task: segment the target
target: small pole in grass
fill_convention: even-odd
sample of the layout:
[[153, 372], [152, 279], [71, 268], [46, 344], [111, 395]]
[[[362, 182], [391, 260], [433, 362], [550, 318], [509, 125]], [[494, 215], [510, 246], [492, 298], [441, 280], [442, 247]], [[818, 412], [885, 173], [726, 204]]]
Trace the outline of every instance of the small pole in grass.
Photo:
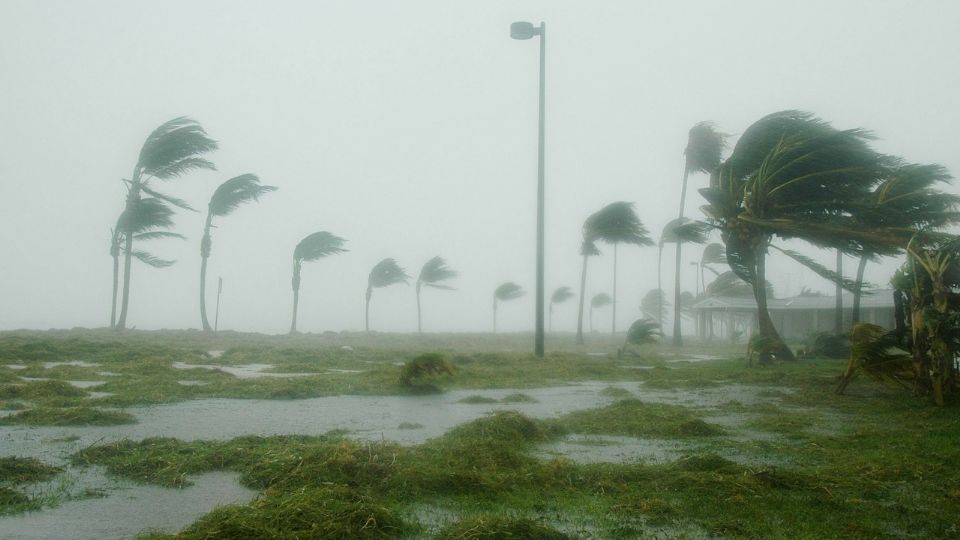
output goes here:
[[219, 312], [223, 281], [222, 277], [219, 277], [218, 285], [217, 302], [216, 307], [215, 320], [214, 333], [216, 334], [218, 327]]

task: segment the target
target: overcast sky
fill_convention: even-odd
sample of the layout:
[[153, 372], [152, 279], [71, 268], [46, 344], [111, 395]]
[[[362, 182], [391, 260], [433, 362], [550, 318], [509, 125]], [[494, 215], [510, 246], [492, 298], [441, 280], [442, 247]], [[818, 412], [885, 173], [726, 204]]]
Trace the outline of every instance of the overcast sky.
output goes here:
[[[348, 239], [349, 253], [304, 265], [299, 322], [301, 331], [362, 330], [364, 293], [369, 269], [383, 257], [394, 257], [415, 277], [424, 261], [439, 254], [462, 273], [455, 291], [424, 291], [424, 327], [432, 331], [489, 331], [492, 291], [501, 281], [516, 281], [530, 292], [500, 310], [500, 329], [529, 331], [533, 324], [537, 118], [537, 41], [511, 41], [508, 25], [516, 19], [547, 22], [547, 294], [560, 285], [578, 286], [580, 226], [587, 215], [614, 200], [630, 200], [655, 238], [678, 210], [682, 155], [689, 127], [707, 119], [735, 137], [761, 116], [782, 109], [806, 109], [842, 128], [863, 127], [876, 133], [878, 150], [960, 171], [958, 89], [960, 85], [960, 3], [953, 1], [677, 1], [673, 2], [449, 1], [157, 2], [0, 0], [0, 329], [107, 326], [111, 281], [110, 230], [123, 206], [125, 186], [144, 138], [158, 125], [181, 114], [197, 119], [222, 148], [210, 156], [220, 170], [192, 174], [159, 187], [203, 209], [217, 184], [248, 171], [280, 190], [216, 223], [209, 269], [212, 310], [218, 276], [224, 277], [221, 328], [278, 333], [290, 328], [292, 248], [307, 234], [324, 229]], [[129, 324], [144, 329], [198, 327], [199, 243], [205, 215], [180, 212], [175, 229], [189, 239], [151, 242], [149, 251], [179, 261], [163, 271], [134, 263]], [[618, 327], [639, 317], [639, 300], [656, 282], [656, 248], [620, 248]], [[397, 286], [374, 292], [370, 323], [376, 330], [415, 331], [414, 287]], [[803, 285], [830, 293], [832, 285], [773, 254], [769, 274], [778, 295], [795, 294]], [[587, 296], [612, 290], [612, 251], [603, 247], [604, 255], [590, 261]], [[556, 308], [555, 329], [575, 328], [575, 301]], [[886, 284], [895, 262], [867, 267], [868, 280]], [[703, 200], [691, 190], [686, 213], [696, 215]], [[694, 290], [694, 268], [684, 262], [684, 288]], [[831, 265], [832, 254], [811, 249], [808, 253]], [[667, 262], [663, 285], [672, 288], [672, 264]], [[700, 174], [691, 178], [693, 189], [708, 181]], [[596, 320], [609, 327], [609, 307]], [[688, 260], [699, 259], [699, 249], [687, 248]]]

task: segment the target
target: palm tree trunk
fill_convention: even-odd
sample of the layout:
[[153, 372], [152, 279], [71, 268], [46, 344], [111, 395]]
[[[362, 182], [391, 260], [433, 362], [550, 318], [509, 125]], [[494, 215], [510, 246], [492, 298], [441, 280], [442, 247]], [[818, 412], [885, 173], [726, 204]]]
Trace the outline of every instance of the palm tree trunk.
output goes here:
[[683, 171], [682, 180], [682, 185], [680, 205], [678, 218], [683, 218], [684, 215], [685, 199], [687, 189], [689, 170], [685, 162]]
[[769, 338], [774, 341], [771, 353], [781, 360], [795, 360], [793, 353], [786, 345], [777, 330], [769, 314], [766, 293], [765, 264], [766, 249], [769, 239], [765, 239], [757, 245], [755, 255], [755, 273], [753, 287], [754, 294], [758, 310], [758, 333], [763, 337]]
[[368, 286], [366, 293], [365, 312], [365, 331], [368, 332], [370, 331], [369, 322], [369, 312], [370, 302], [372, 295], [372, 287]]
[[614, 243], [614, 254], [613, 277], [612, 313], [612, 335], [616, 335], [616, 309], [617, 287], [617, 243]]
[[115, 328], [116, 324], [118, 287], [119, 283], [119, 245], [115, 244], [115, 251], [112, 247], [111, 252], [113, 260], [112, 298], [111, 308], [110, 329]]
[[420, 291], [421, 293], [421, 282], [418, 280], [416, 287], [416, 299], [417, 311], [418, 333], [422, 333], [421, 310]]
[[658, 249], [658, 279], [657, 283], [658, 305], [658, 323], [662, 332], [663, 326], [663, 301], [662, 278], [662, 257], [663, 243], [661, 242]]
[[[129, 304], [130, 282], [133, 243], [132, 220], [125, 220], [128, 222], [125, 226], [124, 237], [125, 243], [123, 288], [122, 292], [121, 311], [115, 329], [120, 330], [125, 330]], [[125, 211], [129, 211], [132, 215], [135, 205], [140, 201], [140, 185], [138, 176], [135, 174], [132, 180], [126, 202]]]
[[292, 281], [293, 299], [293, 303], [292, 322], [290, 332], [292, 334], [297, 332], [297, 320], [298, 306], [300, 282], [300, 266], [299, 261], [294, 260], [294, 264]]
[[[680, 279], [682, 244], [677, 237], [676, 247], [675, 270], [674, 317], [673, 334], [673, 339], [672, 341], [674, 346], [682, 346], [683, 342], [681, 332], [681, 290]], [[686, 188], [686, 174], [684, 180], [684, 192]]]
[[[835, 310], [835, 316], [834, 333], [839, 334], [843, 333], [843, 306], [842, 293], [843, 291], [841, 283], [838, 281], [836, 285]], [[836, 272], [838, 276], [842, 276], [842, 253], [838, 248], [836, 255]]]
[[866, 255], [862, 255], [858, 265], [856, 280], [856, 284], [853, 296], [852, 319], [850, 324], [855, 325], [860, 321], [860, 309], [863, 281], [863, 277], [866, 265], [868, 261]]
[[212, 215], [208, 213], [203, 236], [201, 242], [201, 261], [200, 284], [200, 307], [202, 328], [205, 332], [209, 332], [213, 330], [208, 321], [205, 302], [205, 291], [207, 264], [211, 249], [211, 243], [210, 230], [212, 222]]
[[581, 276], [581, 283], [579, 303], [578, 314], [578, 318], [576, 339], [576, 343], [581, 345], [584, 344], [583, 331], [583, 316], [585, 296], [585, 287], [587, 267], [587, 262], [588, 256], [584, 254]]

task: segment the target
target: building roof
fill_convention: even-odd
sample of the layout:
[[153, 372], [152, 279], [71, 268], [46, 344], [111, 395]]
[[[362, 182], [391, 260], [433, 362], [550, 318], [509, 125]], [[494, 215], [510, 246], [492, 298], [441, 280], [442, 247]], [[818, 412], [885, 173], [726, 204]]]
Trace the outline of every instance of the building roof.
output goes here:
[[[768, 310], [773, 311], [822, 310], [835, 309], [836, 296], [796, 296], [788, 298], [768, 300]], [[695, 303], [692, 307], [695, 310], [756, 311], [756, 301], [751, 297], [719, 297], [708, 297]], [[861, 309], [882, 308], [890, 308], [894, 306], [892, 289], [876, 289], [865, 291], [861, 298]], [[844, 292], [841, 297], [845, 309], [852, 307], [853, 301], [853, 294]]]

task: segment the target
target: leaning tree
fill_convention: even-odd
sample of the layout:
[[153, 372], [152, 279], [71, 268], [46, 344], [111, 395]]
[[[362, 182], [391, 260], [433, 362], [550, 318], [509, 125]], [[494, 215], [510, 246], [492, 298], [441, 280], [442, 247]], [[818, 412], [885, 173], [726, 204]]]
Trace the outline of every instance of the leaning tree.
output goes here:
[[293, 254], [293, 276], [291, 281], [293, 293], [293, 312], [290, 333], [297, 333], [297, 319], [302, 263], [315, 261], [328, 256], [338, 254], [347, 251], [344, 247], [345, 240], [326, 231], [321, 231], [310, 234], [298, 243]]
[[[188, 117], [179, 117], [165, 123], [151, 133], [142, 146], [131, 177], [124, 180], [127, 192], [124, 212], [133, 211], [145, 193], [168, 204], [185, 209], [191, 209], [186, 201], [155, 191], [153, 181], [165, 181], [179, 177], [191, 171], [201, 169], [215, 169], [214, 164], [201, 156], [218, 148], [217, 143], [209, 137], [198, 123]], [[134, 252], [135, 231], [131, 227], [133, 223], [127, 223], [120, 232], [122, 236], [124, 263], [123, 285], [120, 316], [114, 328], [123, 330], [126, 326], [129, 305], [131, 262]]]
[[207, 262], [211, 252], [212, 241], [210, 232], [213, 227], [213, 218], [218, 217], [224, 217], [230, 214], [244, 204], [250, 202], [256, 202], [262, 195], [276, 190], [276, 186], [261, 185], [258, 177], [252, 174], [245, 174], [225, 181], [214, 191], [208, 204], [208, 211], [201, 243], [200, 296], [200, 308], [202, 327], [204, 331], [213, 331], [208, 321], [205, 300]]
[[[658, 267], [658, 288], [661, 288], [661, 256], [664, 244], [674, 242], [677, 246], [677, 253], [680, 254], [680, 245], [684, 243], [703, 244], [707, 242], [710, 228], [708, 224], [686, 218], [680, 217], [669, 222], [664, 228], [659, 242]], [[675, 309], [672, 341], [674, 346], [682, 346], [681, 323], [680, 310]], [[675, 268], [674, 308], [680, 306], [681, 286], [681, 265], [678, 257]]]
[[497, 319], [498, 303], [501, 303], [519, 298], [525, 294], [521, 286], [512, 282], [505, 282], [497, 287], [493, 294], [493, 330], [495, 334], [497, 330]]
[[580, 254], [583, 258], [581, 276], [580, 293], [579, 298], [576, 343], [581, 345], [584, 343], [583, 332], [583, 317], [585, 301], [585, 293], [588, 257], [600, 255], [600, 252], [596, 246], [594, 241], [589, 237], [590, 231], [587, 230], [585, 224], [583, 233], [584, 237], [581, 243]]
[[416, 285], [417, 315], [418, 332], [422, 333], [421, 314], [421, 302], [420, 295], [422, 286], [436, 289], [447, 290], [453, 290], [453, 287], [443, 284], [444, 281], [457, 277], [458, 272], [450, 268], [442, 257], [436, 256], [427, 261], [423, 266], [419, 275]]
[[575, 296], [570, 287], [566, 286], [563, 286], [556, 289], [551, 296], [549, 307], [549, 329], [552, 333], [552, 324], [553, 308], [555, 304], [563, 303]]
[[365, 329], [368, 333], [370, 329], [369, 320], [370, 303], [374, 288], [381, 288], [400, 283], [407, 284], [410, 277], [405, 271], [393, 258], [385, 258], [378, 263], [372, 268], [368, 277], [368, 286], [366, 290], [365, 313]]

